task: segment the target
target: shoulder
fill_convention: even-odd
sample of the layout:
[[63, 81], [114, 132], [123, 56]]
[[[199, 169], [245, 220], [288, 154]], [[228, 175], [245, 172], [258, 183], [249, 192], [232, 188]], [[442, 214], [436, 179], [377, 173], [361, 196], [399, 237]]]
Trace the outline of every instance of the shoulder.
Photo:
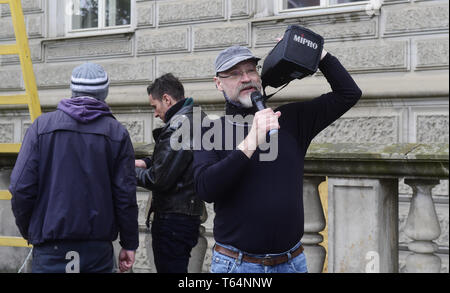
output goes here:
[[46, 132], [47, 128], [52, 125], [57, 124], [63, 120], [65, 115], [67, 115], [65, 113], [59, 110], [55, 110], [55, 111], [44, 113], [37, 117], [30, 127], [30, 129], [35, 129], [37, 133], [39, 133]]
[[307, 101], [301, 101], [297, 102], [293, 102], [282, 105], [276, 108], [274, 111], [280, 111], [282, 114], [287, 113], [293, 112], [298, 113], [298, 112], [303, 110], [307, 104]]
[[173, 131], [174, 131], [180, 128], [186, 123], [190, 123], [192, 120], [192, 113], [177, 113], [172, 117], [168, 123], [168, 130]]
[[129, 139], [130, 135], [127, 128], [126, 122], [122, 122], [118, 121], [115, 117], [111, 116], [103, 116], [90, 123], [87, 127], [90, 129], [97, 130], [102, 133], [106, 136], [115, 141], [123, 141]]

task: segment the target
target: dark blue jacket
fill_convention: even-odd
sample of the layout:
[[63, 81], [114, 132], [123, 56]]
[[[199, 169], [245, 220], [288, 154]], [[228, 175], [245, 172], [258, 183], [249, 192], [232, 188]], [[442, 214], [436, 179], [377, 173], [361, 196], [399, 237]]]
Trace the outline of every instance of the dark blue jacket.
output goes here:
[[137, 221], [138, 209], [136, 201], [136, 183], [134, 167], [134, 152], [127, 130], [113, 117], [106, 103], [87, 97], [61, 100], [56, 111], [44, 114], [37, 118], [27, 131], [11, 177], [11, 183], [9, 189], [12, 194], [12, 209], [22, 236], [34, 245], [54, 240], [97, 240], [114, 241], [120, 231], [120, 244], [124, 249], [135, 250], [138, 246], [138, 225]]

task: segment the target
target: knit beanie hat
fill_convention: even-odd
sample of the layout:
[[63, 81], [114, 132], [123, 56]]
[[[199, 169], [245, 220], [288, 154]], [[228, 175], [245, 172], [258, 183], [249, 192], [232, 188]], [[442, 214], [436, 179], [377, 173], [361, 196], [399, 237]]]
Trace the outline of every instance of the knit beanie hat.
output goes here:
[[89, 96], [95, 98], [99, 100], [104, 101], [108, 95], [109, 81], [107, 74], [104, 70], [102, 66], [94, 63], [87, 62], [73, 69], [71, 79], [71, 83], [72, 97]]

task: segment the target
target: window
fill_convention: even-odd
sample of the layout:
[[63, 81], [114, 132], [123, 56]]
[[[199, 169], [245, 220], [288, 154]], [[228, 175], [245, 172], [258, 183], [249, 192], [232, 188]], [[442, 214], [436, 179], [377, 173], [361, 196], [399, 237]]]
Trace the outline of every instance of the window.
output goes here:
[[132, 18], [133, 5], [132, 0], [67, 0], [68, 22], [68, 32], [79, 32], [93, 30], [102, 30], [123, 28], [130, 27]]
[[345, 4], [357, 2], [366, 2], [369, 0], [282, 0], [282, 5], [281, 10], [293, 9], [302, 8], [314, 8], [327, 7], [336, 6], [341, 4]]

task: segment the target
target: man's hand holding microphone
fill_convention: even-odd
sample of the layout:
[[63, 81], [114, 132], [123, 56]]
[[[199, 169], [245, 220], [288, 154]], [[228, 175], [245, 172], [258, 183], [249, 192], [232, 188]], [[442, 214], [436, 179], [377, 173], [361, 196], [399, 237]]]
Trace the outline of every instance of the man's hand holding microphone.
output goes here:
[[280, 127], [278, 122], [278, 118], [282, 115], [279, 111], [275, 112], [270, 108], [265, 108], [263, 97], [259, 91], [255, 91], [251, 93], [251, 99], [253, 104], [258, 110], [255, 114], [251, 128], [246, 138], [239, 144], [237, 148], [239, 149], [249, 158], [252, 156], [258, 146], [266, 142], [266, 136], [268, 132], [270, 136], [271, 135], [276, 134]]

